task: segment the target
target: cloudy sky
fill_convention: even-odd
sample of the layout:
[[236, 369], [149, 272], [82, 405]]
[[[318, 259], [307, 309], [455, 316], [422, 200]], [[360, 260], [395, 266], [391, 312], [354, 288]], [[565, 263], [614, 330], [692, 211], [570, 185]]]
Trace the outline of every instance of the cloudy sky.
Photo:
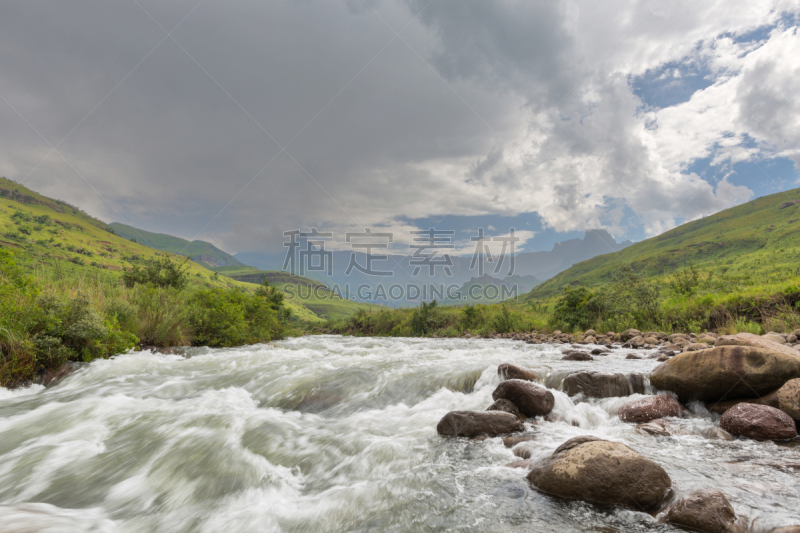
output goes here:
[[281, 250], [282, 231], [316, 227], [340, 234], [363, 227], [394, 231], [400, 244], [410, 241], [409, 230], [434, 226], [464, 233], [481, 226], [502, 235], [512, 226], [525, 235], [525, 249], [549, 249], [553, 242], [579, 235], [587, 228], [606, 228], [618, 239], [641, 240], [679, 224], [764, 195], [800, 186], [800, 39], [797, 34], [800, 2], [775, 0], [628, 0], [479, 0], [194, 0], [48, 1], [4, 2], [0, 30], [0, 174], [45, 194], [68, 201], [105, 220], [120, 221], [149, 230], [212, 241], [228, 251]]

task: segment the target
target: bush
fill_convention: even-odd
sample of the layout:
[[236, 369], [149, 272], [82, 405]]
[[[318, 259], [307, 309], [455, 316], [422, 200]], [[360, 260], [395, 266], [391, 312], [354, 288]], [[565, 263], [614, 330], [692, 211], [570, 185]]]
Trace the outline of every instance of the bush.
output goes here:
[[438, 305], [435, 300], [429, 303], [424, 302], [416, 309], [412, 313], [409, 326], [414, 335], [419, 336], [424, 336], [430, 334], [443, 325], [443, 321], [438, 310]]
[[506, 305], [502, 305], [499, 314], [495, 317], [494, 322], [495, 328], [498, 333], [507, 333], [512, 330], [514, 325], [512, 319], [511, 313]]
[[[125, 328], [136, 333], [142, 344], [163, 347], [188, 345], [191, 341], [191, 328], [189, 320], [187, 299], [178, 289], [155, 287], [151, 285], [136, 287], [131, 296], [130, 310], [121, 303], [115, 303], [110, 311], [117, 313], [118, 318]], [[131, 309], [135, 315], [130, 315]]]
[[574, 288], [566, 285], [562, 297], [556, 302], [551, 321], [551, 326], [559, 328], [566, 331], [583, 330], [589, 329], [596, 324], [602, 313], [601, 307], [593, 292], [584, 287]]
[[126, 287], [131, 288], [138, 284], [145, 284], [149, 283], [159, 287], [171, 287], [179, 290], [184, 289], [188, 282], [188, 277], [186, 272], [189, 268], [186, 264], [188, 258], [181, 264], [174, 262], [169, 257], [164, 257], [157, 260], [149, 262], [143, 269], [140, 265], [133, 266], [130, 270], [126, 270], [123, 274], [123, 281]]
[[283, 328], [279, 321], [278, 312], [271, 307], [271, 302], [261, 294], [250, 295], [243, 292], [213, 288], [195, 292], [190, 298], [189, 323], [193, 332], [193, 344], [217, 347], [226, 347], [265, 342], [282, 335]]

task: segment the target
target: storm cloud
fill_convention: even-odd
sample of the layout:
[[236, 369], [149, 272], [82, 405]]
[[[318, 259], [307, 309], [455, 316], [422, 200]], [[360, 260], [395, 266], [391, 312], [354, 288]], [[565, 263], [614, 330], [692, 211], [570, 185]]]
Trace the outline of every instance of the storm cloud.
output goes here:
[[[373, 226], [408, 233], [413, 220], [433, 216], [537, 213], [545, 226], [561, 232], [601, 226], [624, 238], [635, 226], [650, 234], [750, 199], [753, 185], [730, 176], [733, 163], [785, 157], [800, 165], [800, 130], [796, 100], [798, 76], [797, 2], [513, 1], [406, 0], [361, 1], [192, 1], [63, 2], [33, 0], [5, 4], [0, 24], [0, 174], [72, 203], [105, 220], [117, 220], [150, 230], [209, 240], [232, 252], [279, 246], [285, 229], [317, 227], [341, 231]], [[669, 106], [659, 108], [634, 89], [637, 78], [677, 76], [669, 65], [702, 65], [706, 81]], [[716, 174], [701, 177], [691, 167], [700, 158], [711, 158]]]

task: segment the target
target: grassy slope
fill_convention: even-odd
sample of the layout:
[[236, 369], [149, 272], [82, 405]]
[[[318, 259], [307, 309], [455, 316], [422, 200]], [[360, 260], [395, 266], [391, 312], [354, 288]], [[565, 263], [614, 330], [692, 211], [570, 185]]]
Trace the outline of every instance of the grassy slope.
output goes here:
[[[0, 178], [0, 246], [13, 250], [18, 262], [30, 269], [39, 268], [49, 268], [57, 270], [67, 277], [81, 278], [87, 276], [119, 283], [123, 269], [169, 254], [131, 241], [111, 233], [108, 225], [63, 202], [40, 195], [22, 186], [4, 178]], [[237, 287], [253, 290], [254, 285], [218, 275], [197, 263], [186, 261], [190, 284], [197, 287]], [[297, 318], [308, 321], [322, 320], [308, 309], [296, 302], [288, 301], [288, 306]], [[12, 217], [16, 211], [36, 217], [47, 215], [53, 221], [48, 224], [29, 222], [16, 223]]]
[[221, 265], [234, 266], [242, 266], [241, 262], [231, 255], [219, 249], [207, 242], [198, 240], [192, 241], [165, 234], [149, 232], [123, 224], [115, 222], [109, 225], [118, 235], [129, 240], [134, 238], [138, 242], [159, 250], [190, 257], [195, 261], [210, 267]]
[[[603, 255], [577, 264], [537, 287], [525, 296], [525, 300], [545, 299], [558, 294], [565, 285], [597, 286], [610, 282], [616, 269], [626, 263], [649, 277], [662, 278], [691, 263], [702, 272], [711, 271], [765, 286], [800, 276], [800, 188], [764, 197], [683, 225], [656, 237], [641, 242], [615, 253]], [[785, 203], [798, 201], [789, 207], [781, 208]]]
[[227, 267], [213, 268], [216, 272], [240, 281], [252, 283], [261, 283], [264, 277], [272, 285], [287, 293], [290, 301], [301, 301], [309, 309], [321, 317], [332, 320], [342, 319], [354, 314], [360, 310], [370, 310], [383, 309], [379, 305], [355, 302], [345, 299], [334, 293], [323, 283], [304, 277], [276, 271], [261, 271], [254, 267], [243, 266], [245, 267]]

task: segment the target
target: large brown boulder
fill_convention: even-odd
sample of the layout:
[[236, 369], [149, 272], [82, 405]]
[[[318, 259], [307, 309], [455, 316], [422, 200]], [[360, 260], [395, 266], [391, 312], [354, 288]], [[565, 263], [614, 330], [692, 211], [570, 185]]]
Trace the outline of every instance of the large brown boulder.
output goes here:
[[632, 328], [629, 329], [624, 331], [620, 334], [620, 335], [622, 339], [623, 340], [627, 341], [633, 338], [642, 336], [642, 332], [636, 329]]
[[728, 399], [746, 398], [766, 394], [783, 385], [786, 381], [800, 376], [800, 357], [762, 348], [747, 346], [719, 346], [714, 348], [682, 353], [659, 365], [650, 376], [651, 382], [656, 388], [676, 393], [681, 401], [698, 400], [710, 402]]
[[551, 495], [573, 500], [579, 500], [601, 504], [621, 505], [636, 510], [651, 510], [663, 501], [671, 486], [671, 480], [662, 467], [621, 443], [602, 440], [579, 440], [574, 446], [571, 442], [582, 438], [578, 437], [565, 443], [549, 457], [535, 464], [527, 478], [538, 490]]
[[541, 378], [534, 372], [509, 363], [503, 363], [498, 366], [498, 375], [502, 380], [513, 379], [519, 379], [529, 381], [537, 381]]
[[800, 420], [800, 378], [796, 378], [788, 381], [779, 389], [759, 398], [754, 398], [731, 400], [710, 403], [706, 405], [707, 409], [712, 413], [722, 414], [735, 405], [742, 403], [749, 403], [769, 406], [780, 409], [796, 420]]
[[777, 407], [796, 420], [800, 420], [800, 379], [794, 379], [787, 382], [779, 389], [775, 393], [777, 401]]
[[789, 355], [800, 356], [799, 351], [782, 343], [775, 342], [766, 337], [747, 333], [740, 333], [730, 336], [722, 336], [717, 339], [716, 346], [747, 346], [765, 349]]
[[543, 387], [527, 381], [516, 379], [512, 379], [501, 382], [492, 394], [493, 400], [507, 399], [517, 406], [522, 414], [529, 417], [549, 414], [552, 410], [554, 405], [554, 397], [552, 393]]
[[734, 528], [736, 521], [736, 515], [725, 495], [720, 491], [708, 489], [696, 491], [681, 499], [669, 509], [665, 522], [694, 531], [700, 531], [706, 533], [730, 533]]
[[636, 400], [625, 405], [619, 410], [619, 416], [622, 421], [627, 422], [641, 424], [657, 419], [668, 417], [681, 417], [684, 413], [685, 409], [676, 399], [669, 395], [659, 394], [660, 395], [649, 396]]
[[734, 435], [742, 436], [756, 440], [786, 440], [798, 436], [795, 424], [791, 417], [779, 409], [763, 405], [744, 403], [740, 403], [729, 409], [723, 414], [720, 420], [720, 427]]
[[501, 411], [453, 411], [446, 414], [437, 425], [437, 433], [443, 436], [466, 437], [474, 437], [484, 435], [493, 436], [523, 431], [525, 426], [515, 415]]
[[585, 397], [598, 398], [617, 397], [628, 396], [635, 393], [645, 393], [644, 375], [636, 373], [628, 374], [616, 373], [612, 374], [595, 371], [581, 371], [568, 374], [563, 380], [563, 391], [571, 397], [582, 393]]

